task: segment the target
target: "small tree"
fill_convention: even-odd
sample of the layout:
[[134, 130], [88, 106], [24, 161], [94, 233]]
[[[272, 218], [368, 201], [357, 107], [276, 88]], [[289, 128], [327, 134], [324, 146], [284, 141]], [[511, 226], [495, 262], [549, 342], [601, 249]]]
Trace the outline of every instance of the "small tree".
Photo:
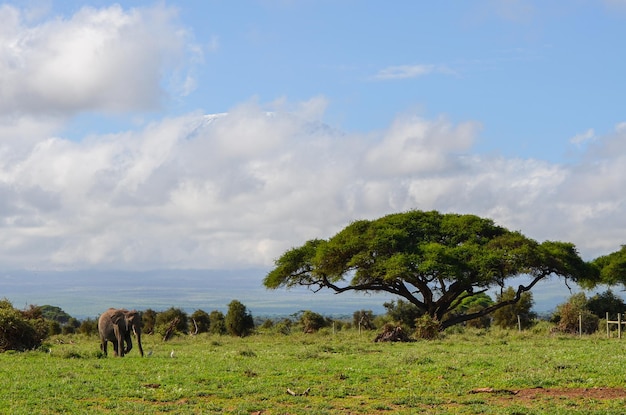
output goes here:
[[[493, 313], [493, 323], [502, 328], [516, 328], [520, 323], [522, 328], [527, 328], [531, 326], [533, 321], [536, 317], [536, 313], [531, 311], [533, 305], [532, 292], [526, 292], [521, 295], [520, 300], [516, 303], [500, 308]], [[502, 302], [511, 299], [516, 295], [515, 290], [511, 287], [508, 288], [497, 295], [497, 302]]]
[[210, 334], [217, 334], [221, 335], [226, 334], [227, 331], [225, 321], [225, 317], [223, 313], [217, 310], [213, 310], [209, 315], [209, 322], [210, 320], [209, 329]]
[[[191, 330], [195, 334], [197, 327], [197, 333], [205, 333], [209, 331], [210, 325], [210, 318], [209, 314], [204, 311], [199, 309], [194, 312], [191, 316], [192, 323]], [[195, 326], [194, 324], [195, 321]]]
[[155, 329], [157, 315], [156, 311], [150, 309], [146, 309], [142, 314], [142, 330], [144, 334], [153, 334]]
[[581, 292], [571, 296], [567, 302], [558, 306], [552, 321], [557, 321], [557, 329], [562, 332], [575, 334], [579, 332], [579, 326], [582, 322], [582, 332], [586, 334], [594, 333], [598, 329], [599, 319], [587, 307], [587, 300], [585, 294]]
[[166, 340], [177, 334], [188, 334], [188, 317], [186, 313], [179, 308], [172, 307], [165, 311], [158, 313], [156, 319], [156, 332]]
[[605, 318], [607, 311], [611, 317], [626, 312], [626, 303], [609, 289], [603, 293], [599, 294], [596, 294], [587, 301], [587, 306], [590, 311], [599, 318]]
[[228, 311], [225, 318], [226, 329], [228, 333], [234, 336], [244, 337], [250, 334], [254, 328], [254, 321], [252, 315], [248, 312], [246, 307], [242, 303], [237, 300], [232, 300], [228, 306]]
[[387, 311], [387, 316], [394, 322], [410, 328], [415, 328], [416, 320], [424, 314], [414, 305], [401, 299], [396, 301], [385, 302], [383, 305]]
[[328, 326], [328, 322], [322, 315], [315, 312], [309, 310], [305, 310], [300, 317], [300, 322], [303, 327], [303, 331], [306, 333], [311, 333], [316, 332], [322, 328]]
[[62, 326], [62, 333], [65, 334], [72, 334], [76, 333], [81, 324], [80, 321], [73, 317], [70, 317], [65, 325]]
[[78, 329], [78, 332], [85, 335], [93, 335], [98, 333], [97, 324], [97, 320], [89, 318], [87, 319], [82, 321]]
[[360, 328], [366, 330], [371, 330], [375, 329], [374, 316], [372, 310], [360, 310], [353, 313], [353, 323], [354, 327]]

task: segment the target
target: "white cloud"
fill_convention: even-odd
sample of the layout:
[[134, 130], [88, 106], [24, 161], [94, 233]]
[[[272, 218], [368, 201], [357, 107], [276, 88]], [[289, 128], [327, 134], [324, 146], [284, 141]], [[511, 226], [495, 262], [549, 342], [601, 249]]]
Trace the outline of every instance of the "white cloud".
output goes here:
[[231, 268], [269, 265], [283, 250], [315, 237], [327, 238], [353, 220], [416, 208], [483, 215], [539, 240], [554, 239], [575, 242], [587, 258], [606, 253], [624, 243], [622, 230], [626, 227], [626, 201], [622, 191], [626, 186], [626, 138], [618, 125], [614, 134], [597, 139], [578, 164], [561, 165], [535, 160], [505, 158], [472, 154], [472, 146], [480, 131], [478, 122], [454, 124], [444, 117], [432, 120], [408, 116], [398, 117], [386, 131], [364, 135], [338, 131], [318, 121], [325, 101], [319, 98], [300, 104], [280, 103], [301, 112], [270, 112], [253, 101], [234, 108], [228, 115], [208, 116], [197, 113], [159, 121], [135, 131], [93, 137], [77, 142], [48, 135], [49, 127], [32, 128], [40, 137], [27, 146], [4, 146], [0, 152], [0, 245], [0, 260], [7, 267], [27, 268], [92, 267], [142, 269], [168, 267], [197, 268]]
[[[117, 5], [99, 9], [84, 7], [70, 17], [49, 19], [37, 24], [27, 18], [28, 12], [5, 5], [0, 7], [0, 19], [3, 23], [0, 32], [0, 113], [43, 114], [69, 114], [79, 111], [105, 111], [114, 112], [158, 108], [164, 95], [180, 88], [187, 94], [194, 84], [181, 65], [193, 54], [189, 33], [175, 25], [176, 11], [162, 6], [125, 10]], [[170, 71], [181, 86], [165, 92], [160, 85], [164, 71]]]
[[373, 78], [377, 80], [384, 80], [403, 79], [414, 78], [427, 75], [434, 73], [444, 73], [449, 74], [453, 72], [447, 67], [443, 65], [423, 64], [417, 64], [415, 65], [406, 65], [390, 66], [379, 71]]
[[595, 139], [595, 133], [594, 129], [591, 128], [586, 131], [582, 133], [580, 133], [571, 138], [570, 141], [571, 143], [576, 145], [579, 146], [586, 142], [590, 141]]

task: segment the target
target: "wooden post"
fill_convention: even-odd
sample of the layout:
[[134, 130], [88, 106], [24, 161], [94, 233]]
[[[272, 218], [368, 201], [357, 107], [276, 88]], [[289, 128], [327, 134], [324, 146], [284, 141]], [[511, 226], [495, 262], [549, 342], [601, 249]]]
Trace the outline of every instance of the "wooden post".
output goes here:
[[606, 312], [606, 324], [607, 334], [607, 338], [610, 338], [609, 323], [609, 314], [610, 313]]
[[621, 313], [618, 313], [618, 339], [621, 339], [621, 323], [622, 325], [621, 318]]
[[521, 320], [520, 315], [517, 315], [518, 325], [518, 331], [521, 332], [522, 330], [521, 324]]
[[579, 313], [579, 336], [582, 337], [582, 313]]

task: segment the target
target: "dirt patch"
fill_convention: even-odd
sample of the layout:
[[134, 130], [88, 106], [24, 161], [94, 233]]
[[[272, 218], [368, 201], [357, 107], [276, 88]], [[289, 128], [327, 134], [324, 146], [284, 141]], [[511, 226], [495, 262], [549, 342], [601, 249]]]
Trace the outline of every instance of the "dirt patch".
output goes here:
[[607, 399], [626, 398], [626, 388], [619, 388], [599, 387], [597, 388], [533, 388], [517, 390], [482, 388], [472, 390], [469, 392], [473, 394], [482, 393], [502, 397], [510, 397], [510, 399], [531, 400], [539, 398], [570, 398], [593, 399]]

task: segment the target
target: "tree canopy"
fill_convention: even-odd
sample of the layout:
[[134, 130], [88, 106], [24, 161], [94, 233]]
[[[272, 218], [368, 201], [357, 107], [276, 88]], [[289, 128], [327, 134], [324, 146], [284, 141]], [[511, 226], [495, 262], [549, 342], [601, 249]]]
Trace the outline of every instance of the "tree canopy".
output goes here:
[[622, 245], [621, 249], [610, 254], [596, 258], [592, 263], [599, 270], [599, 278], [587, 282], [587, 286], [594, 287], [597, 283], [611, 285], [615, 285], [620, 284], [626, 287], [626, 245]]
[[[473, 215], [445, 214], [434, 211], [415, 211], [387, 215], [375, 220], [361, 220], [353, 222], [328, 240], [314, 239], [287, 251], [275, 261], [275, 268], [268, 273], [263, 284], [270, 289], [283, 287], [306, 286], [316, 291], [326, 288], [339, 293], [348, 291], [387, 292], [402, 297], [439, 323], [441, 329], [488, 314], [502, 307], [519, 301], [523, 293], [528, 291], [544, 278], [555, 275], [577, 281], [593, 270], [578, 254], [572, 243], [547, 241], [540, 244], [516, 231], [509, 231], [490, 220]], [[464, 314], [448, 313], [470, 297], [476, 296], [494, 287], [504, 288], [506, 280], [524, 274], [530, 276], [530, 283], [517, 286], [514, 297], [496, 303], [477, 312]]]

